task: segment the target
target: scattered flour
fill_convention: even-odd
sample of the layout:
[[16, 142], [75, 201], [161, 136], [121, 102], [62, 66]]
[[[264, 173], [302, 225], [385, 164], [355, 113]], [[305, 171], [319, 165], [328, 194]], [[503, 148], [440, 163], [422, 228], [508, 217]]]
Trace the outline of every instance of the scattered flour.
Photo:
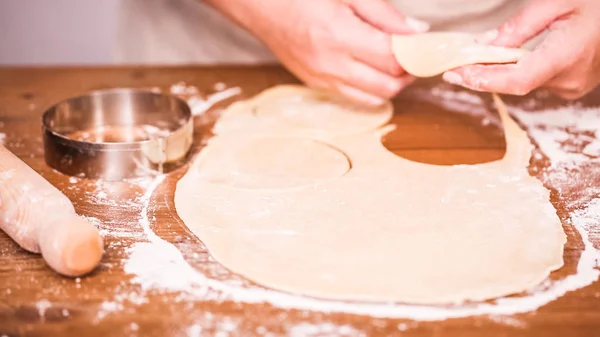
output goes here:
[[[294, 295], [247, 284], [231, 276], [223, 280], [210, 277], [190, 265], [177, 247], [157, 236], [151, 229], [152, 220], [149, 215], [153, 208], [151, 200], [155, 191], [166, 177], [161, 175], [151, 179], [139, 180], [137, 185], [146, 192], [134, 201], [142, 211], [135, 225], [141, 226], [143, 242], [137, 242], [128, 248], [128, 256], [124, 261], [123, 270], [132, 276], [131, 282], [140, 286], [142, 292], [136, 296], [143, 298], [146, 291], [180, 293], [188, 301], [221, 301], [226, 300], [245, 303], [267, 303], [279, 308], [318, 311], [327, 313], [338, 312], [385, 318], [402, 318], [426, 321], [432, 321], [486, 314], [492, 321], [516, 327], [524, 327], [524, 323], [508, 316], [533, 311], [571, 291], [590, 285], [599, 279], [600, 248], [594, 246], [591, 240], [591, 231], [600, 221], [600, 189], [587, 192], [576, 201], [577, 209], [571, 213], [570, 224], [580, 235], [583, 247], [576, 272], [561, 279], [547, 282], [523, 296], [503, 298], [488, 302], [449, 306], [418, 306], [389, 303], [353, 303], [323, 300]], [[528, 129], [531, 135], [551, 164], [543, 173], [544, 183], [561, 191], [561, 184], [567, 184], [571, 173], [583, 164], [597, 163], [597, 158], [592, 155], [570, 148], [568, 143], [582, 139], [579, 144], [593, 154], [600, 141], [598, 132], [591, 134], [600, 124], [600, 109], [588, 109], [584, 111], [576, 107], [565, 107], [560, 110], [535, 111], [531, 112], [522, 107], [511, 107], [511, 111]], [[425, 92], [419, 94], [429, 101], [455, 111], [472, 114], [494, 122], [496, 117], [483, 106], [481, 98], [468, 92], [457, 92], [440, 87], [434, 89], [429, 95]], [[325, 335], [364, 336], [363, 332], [348, 326], [326, 323], [314, 325], [302, 323], [286, 327], [288, 335]], [[122, 301], [131, 301], [126, 298], [119, 298], [102, 304], [103, 315], [122, 309]], [[199, 91], [179, 83], [170, 89], [175, 94], [201, 97]], [[198, 323], [189, 327], [185, 333], [190, 336], [203, 335], [205, 325]], [[230, 329], [241, 323], [232, 321], [229, 325], [219, 327], [221, 333], [226, 335]], [[212, 104], [198, 103], [195, 114], [201, 114], [200, 108], [207, 109]], [[105, 235], [119, 236], [123, 233], [113, 233], [108, 226], [102, 229]], [[413, 326], [402, 322], [398, 327], [398, 331], [405, 331]]]
[[343, 337], [358, 336], [363, 337], [367, 336], [363, 331], [359, 331], [348, 325], [336, 325], [329, 323], [313, 324], [305, 323], [301, 323], [290, 327], [287, 332], [289, 337], [306, 337], [335, 336]]
[[43, 299], [36, 302], [36, 309], [37, 307], [39, 317], [44, 318], [47, 310], [52, 307], [52, 306], [51, 302], [45, 299]]
[[190, 337], [201, 337], [202, 335], [202, 326], [199, 324], [194, 324], [187, 329], [187, 335]]
[[119, 302], [115, 301], [104, 301], [106, 302], [102, 302], [99, 309], [95, 319], [97, 321], [101, 320], [106, 316], [111, 313], [122, 311], [124, 308], [123, 304]]
[[187, 101], [190, 106], [193, 115], [197, 116], [203, 114], [215, 105], [228, 99], [236, 96], [241, 93], [241, 89], [238, 87], [227, 88], [225, 84], [220, 82], [214, 85], [215, 92], [208, 95], [203, 95], [195, 86], [189, 86], [183, 82], [181, 82], [171, 86], [170, 91], [172, 94], [177, 95], [187, 100]]
[[[585, 147], [582, 151], [583, 154], [587, 156], [596, 158], [600, 158], [600, 141], [593, 141], [595, 142], [591, 142], [585, 146]], [[600, 130], [596, 135], [596, 139], [600, 139]]]
[[491, 315], [487, 317], [490, 319], [490, 320], [499, 324], [511, 326], [517, 328], [525, 328], [526, 324], [520, 320], [510, 316], [497, 316]]
[[574, 165], [594, 159], [600, 159], [600, 107], [592, 108], [583, 108], [576, 105], [572, 105], [554, 109], [531, 112], [517, 107], [511, 107], [510, 112], [516, 116], [522, 123], [528, 126], [528, 132], [537, 143], [539, 147], [549, 158], [553, 166], [566, 164]]

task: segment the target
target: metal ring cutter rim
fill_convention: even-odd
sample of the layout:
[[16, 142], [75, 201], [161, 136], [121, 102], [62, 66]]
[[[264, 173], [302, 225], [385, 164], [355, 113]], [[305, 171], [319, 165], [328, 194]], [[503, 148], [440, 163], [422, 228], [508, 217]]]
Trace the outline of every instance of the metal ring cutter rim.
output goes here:
[[[171, 94], [158, 93], [147, 89], [123, 88], [105, 89], [95, 90], [86, 94], [75, 96], [65, 99], [53, 105], [44, 112], [42, 118], [42, 123], [43, 131], [51, 133], [56, 138], [55, 141], [59, 141], [66, 146], [78, 148], [92, 148], [101, 151], [114, 151], [136, 149], [141, 145], [149, 143], [151, 140], [123, 142], [103, 142], [99, 143], [82, 141], [70, 138], [54, 129], [50, 124], [53, 116], [50, 116], [51, 113], [55, 112], [58, 107], [66, 103], [88, 97], [99, 96], [112, 93], [146, 93], [161, 96], [166, 96], [177, 101], [180, 105], [180, 107], [185, 115], [186, 123], [192, 119], [192, 114], [191, 109], [185, 100]], [[184, 124], [179, 128], [185, 128]], [[175, 132], [180, 129], [170, 131]]]

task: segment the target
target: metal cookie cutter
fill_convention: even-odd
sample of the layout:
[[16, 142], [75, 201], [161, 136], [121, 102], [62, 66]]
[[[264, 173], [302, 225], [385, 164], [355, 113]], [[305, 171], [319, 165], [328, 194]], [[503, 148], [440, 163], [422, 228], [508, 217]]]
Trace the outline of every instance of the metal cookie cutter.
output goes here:
[[46, 111], [43, 116], [43, 131], [45, 158], [48, 165], [65, 174], [89, 178], [99, 178], [107, 180], [118, 180], [156, 174], [170, 171], [184, 164], [193, 141], [193, 122], [190, 108], [185, 101], [174, 96], [145, 90], [129, 89], [111, 89], [96, 91], [60, 102]]

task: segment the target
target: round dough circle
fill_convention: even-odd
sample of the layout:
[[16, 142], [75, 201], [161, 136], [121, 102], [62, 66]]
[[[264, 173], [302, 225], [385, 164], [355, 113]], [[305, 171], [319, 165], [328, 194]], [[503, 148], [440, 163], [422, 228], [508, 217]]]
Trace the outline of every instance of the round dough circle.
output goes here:
[[321, 92], [319, 93], [310, 93], [307, 95], [294, 95], [275, 97], [263, 100], [256, 106], [254, 112], [257, 117], [275, 120], [281, 125], [285, 125], [292, 128], [323, 130], [328, 132], [340, 129], [353, 129], [366, 123], [371, 122], [372, 118], [377, 112], [373, 109], [365, 108], [334, 95]]
[[368, 107], [357, 104], [333, 93], [320, 91], [297, 85], [282, 85], [264, 91], [253, 99], [236, 103], [226, 110], [218, 121], [213, 130], [217, 134], [242, 133], [259, 133], [265, 135], [323, 135], [336, 135], [360, 133], [374, 129], [385, 124], [392, 118], [393, 108], [389, 101], [378, 107]]
[[249, 138], [245, 139], [238, 137], [217, 137], [202, 151], [196, 168], [204, 180], [213, 183], [227, 185], [231, 187], [247, 189], [283, 189], [314, 185], [343, 175], [350, 170], [350, 162], [344, 153], [324, 143], [309, 139], [274, 137]]
[[499, 64], [516, 62], [527, 54], [527, 50], [519, 48], [508, 48], [477, 43], [477, 34], [453, 32], [432, 32], [423, 34], [403, 35], [393, 35], [392, 40], [392, 51], [399, 64], [410, 74], [417, 77], [433, 77], [452, 69], [472, 64]]

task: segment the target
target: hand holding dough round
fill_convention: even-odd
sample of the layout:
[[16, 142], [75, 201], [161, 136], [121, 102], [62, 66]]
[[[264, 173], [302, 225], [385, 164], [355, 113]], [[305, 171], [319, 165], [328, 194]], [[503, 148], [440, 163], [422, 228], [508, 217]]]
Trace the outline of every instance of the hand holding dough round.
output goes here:
[[486, 63], [512, 63], [517, 61], [527, 53], [525, 49], [513, 48], [508, 48], [486, 45], [478, 43], [474, 34], [450, 32], [434, 32], [430, 33], [407, 35], [395, 35], [392, 39], [392, 50], [397, 61], [409, 74], [419, 77], [430, 77], [438, 75], [452, 69], [471, 64]]

